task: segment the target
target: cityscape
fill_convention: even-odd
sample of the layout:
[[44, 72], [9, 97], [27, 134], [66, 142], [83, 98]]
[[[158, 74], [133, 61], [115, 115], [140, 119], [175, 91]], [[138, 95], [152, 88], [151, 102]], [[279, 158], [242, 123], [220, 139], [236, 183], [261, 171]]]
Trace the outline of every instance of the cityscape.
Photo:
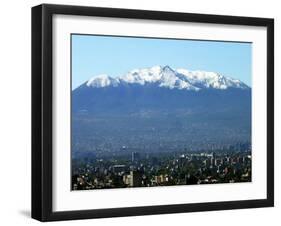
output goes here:
[[71, 70], [71, 175], [71, 190], [83, 190], [149, 187], [237, 183], [252, 182], [252, 176], [252, 75], [252, 43], [199, 40], [151, 38], [118, 36], [73, 34], [71, 40], [72, 59]]
[[244, 150], [234, 151], [226, 150], [189, 152], [187, 151], [175, 153], [155, 153], [151, 154], [147, 153], [132, 152], [129, 154], [117, 156], [91, 157], [80, 158], [72, 161], [72, 190], [86, 190], [93, 189], [116, 188], [147, 187], [181, 185], [209, 184], [224, 183], [251, 182], [251, 150], [248, 148]]

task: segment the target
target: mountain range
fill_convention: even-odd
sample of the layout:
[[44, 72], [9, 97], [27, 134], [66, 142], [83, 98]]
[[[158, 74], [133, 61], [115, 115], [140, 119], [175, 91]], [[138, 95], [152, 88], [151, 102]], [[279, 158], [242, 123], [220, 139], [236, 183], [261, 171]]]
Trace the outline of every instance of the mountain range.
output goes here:
[[251, 138], [251, 88], [240, 80], [227, 77], [215, 72], [197, 71], [191, 71], [184, 69], [175, 69], [167, 66], [154, 66], [150, 68], [135, 69], [121, 76], [109, 76], [105, 74], [95, 76], [72, 91], [72, 147], [75, 153], [82, 152], [115, 152], [124, 147], [141, 149], [147, 151], [173, 150], [185, 148], [198, 149], [207, 148], [211, 145], [220, 146], [229, 145], [239, 142], [249, 142]]
[[214, 72], [196, 71], [189, 71], [185, 69], [173, 69], [167, 65], [165, 66], [155, 66], [150, 68], [136, 69], [129, 72], [122, 76], [111, 77], [105, 74], [95, 76], [82, 85], [85, 85], [91, 87], [99, 88], [112, 86], [113, 87], [133, 85], [154, 85], [159, 87], [163, 87], [171, 89], [190, 90], [194, 90], [196, 91], [209, 88], [218, 89], [238, 88], [245, 89], [250, 88], [245, 84], [239, 80], [226, 77]]

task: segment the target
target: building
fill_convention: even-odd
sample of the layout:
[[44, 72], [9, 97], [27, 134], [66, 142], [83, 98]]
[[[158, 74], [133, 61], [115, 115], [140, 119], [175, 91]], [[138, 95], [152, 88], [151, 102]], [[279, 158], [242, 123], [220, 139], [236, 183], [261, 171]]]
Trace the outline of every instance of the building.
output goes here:
[[140, 159], [140, 153], [136, 152], [132, 152], [132, 160], [131, 158], [132, 162], [138, 162]]
[[123, 176], [123, 183], [128, 186], [129, 186], [133, 183], [131, 181], [132, 179], [130, 174], [128, 174], [130, 175], [126, 174], [124, 175]]
[[211, 160], [211, 166], [214, 167], [215, 165], [215, 157], [211, 157], [210, 162]]
[[222, 162], [221, 159], [215, 159], [214, 164], [215, 166], [219, 166], [221, 163]]
[[205, 159], [203, 162], [206, 168], [209, 168], [211, 164], [211, 160], [209, 159]]
[[130, 182], [130, 186], [133, 187], [140, 187], [142, 184], [142, 176], [141, 172], [137, 171], [132, 171], [134, 170], [130, 171], [130, 178], [131, 176]]
[[185, 184], [190, 185], [194, 184], [198, 184], [198, 178], [193, 175], [188, 174], [188, 175], [185, 176]]
[[158, 184], [162, 184], [163, 183], [167, 181], [165, 180], [167, 180], [165, 176], [161, 174], [161, 175], [153, 177], [155, 178], [155, 182]]
[[113, 168], [113, 172], [116, 173], [124, 172], [126, 167], [125, 165], [114, 165]]

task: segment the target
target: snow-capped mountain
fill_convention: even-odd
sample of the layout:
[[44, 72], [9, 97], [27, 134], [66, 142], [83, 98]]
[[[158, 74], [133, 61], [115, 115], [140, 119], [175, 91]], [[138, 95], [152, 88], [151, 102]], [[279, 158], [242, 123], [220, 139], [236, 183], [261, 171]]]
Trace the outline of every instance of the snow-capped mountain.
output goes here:
[[124, 85], [155, 85], [158, 87], [163, 87], [171, 89], [188, 90], [198, 91], [204, 89], [212, 88], [213, 89], [224, 90], [230, 88], [249, 89], [249, 87], [245, 84], [239, 80], [224, 76], [214, 72], [198, 71], [190, 71], [186, 69], [173, 69], [168, 66], [154, 66], [150, 68], [135, 69], [122, 76], [112, 77], [105, 74], [95, 76], [86, 82], [86, 86], [98, 88], [111, 86], [112, 87], [116, 87]]
[[193, 149], [208, 148], [204, 145], [213, 144], [228, 145], [232, 143], [250, 141], [251, 137], [251, 89], [241, 81], [229, 78], [213, 72], [191, 71], [184, 69], [173, 69], [167, 66], [156, 66], [149, 68], [133, 70], [124, 75], [111, 77], [107, 75], [100, 75], [94, 77], [72, 91], [72, 119], [73, 149], [74, 153], [86, 152], [91, 147], [97, 147], [95, 151], [108, 149], [116, 151], [121, 150], [123, 145], [137, 148], [144, 147], [147, 152], [158, 151], [160, 146], [166, 150], [176, 145], [180, 148], [188, 147]]

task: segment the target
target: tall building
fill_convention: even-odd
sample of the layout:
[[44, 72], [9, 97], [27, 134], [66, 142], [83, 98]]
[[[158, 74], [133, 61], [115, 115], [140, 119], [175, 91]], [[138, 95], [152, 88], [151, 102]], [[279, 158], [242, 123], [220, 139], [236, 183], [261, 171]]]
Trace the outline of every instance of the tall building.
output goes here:
[[132, 152], [132, 162], [138, 162], [140, 159], [140, 153], [136, 152]]
[[211, 162], [211, 166], [215, 166], [215, 158], [213, 157], [211, 157], [210, 162]]
[[130, 182], [130, 186], [133, 187], [140, 187], [142, 184], [142, 174], [138, 171], [130, 171], [130, 178], [131, 178]]

